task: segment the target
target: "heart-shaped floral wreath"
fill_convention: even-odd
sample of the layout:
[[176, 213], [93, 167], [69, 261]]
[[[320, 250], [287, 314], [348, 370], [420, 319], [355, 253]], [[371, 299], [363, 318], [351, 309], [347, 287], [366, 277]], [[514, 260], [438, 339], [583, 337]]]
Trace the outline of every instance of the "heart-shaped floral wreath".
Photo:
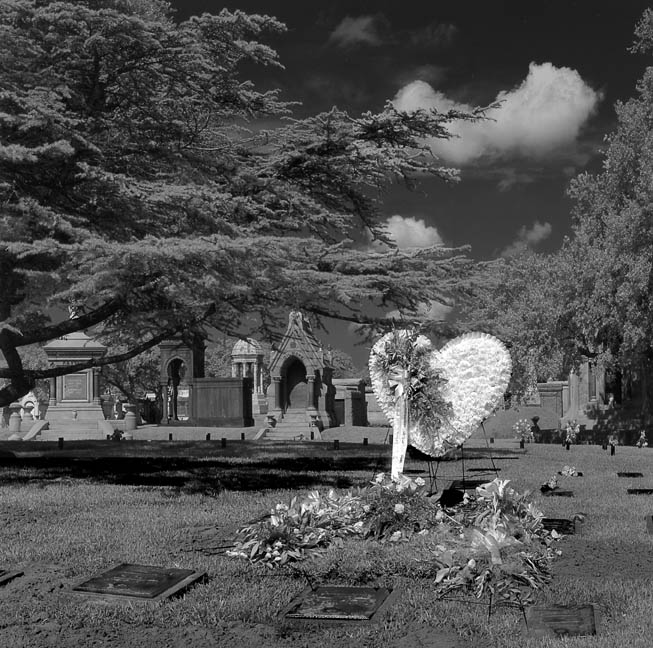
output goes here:
[[385, 335], [373, 346], [370, 358], [370, 373], [373, 389], [380, 407], [391, 422], [396, 423], [396, 410], [399, 399], [406, 399], [408, 408], [408, 443], [427, 454], [438, 457], [463, 443], [498, 406], [508, 386], [512, 367], [510, 355], [504, 344], [493, 336], [478, 332], [464, 334], [450, 341], [439, 351], [432, 349], [429, 339], [410, 330], [398, 330]]

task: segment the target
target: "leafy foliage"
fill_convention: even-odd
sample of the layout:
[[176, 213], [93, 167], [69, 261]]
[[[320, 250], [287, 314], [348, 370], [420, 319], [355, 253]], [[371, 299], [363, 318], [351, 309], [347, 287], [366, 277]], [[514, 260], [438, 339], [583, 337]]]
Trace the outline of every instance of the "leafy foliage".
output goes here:
[[542, 528], [542, 514], [525, 495], [521, 495], [508, 486], [509, 481], [497, 479], [476, 489], [476, 497], [468, 496], [460, 507], [450, 508], [442, 507], [435, 498], [427, 497], [424, 480], [413, 480], [403, 475], [397, 483], [380, 474], [368, 486], [339, 495], [333, 489], [325, 495], [315, 491], [302, 498], [293, 497], [289, 505], [277, 504], [268, 516], [239, 530], [239, 538], [229, 555], [260, 563], [272, 568], [314, 556], [333, 544], [342, 544], [346, 538], [373, 539], [379, 542], [408, 542], [417, 537], [432, 537], [435, 543], [427, 559], [420, 559], [427, 573], [432, 575], [439, 594], [443, 596], [454, 590], [470, 591], [479, 598], [491, 594], [495, 600], [520, 606], [532, 600], [532, 593], [550, 580], [549, 564], [554, 554], [552, 542], [561, 536], [554, 531], [550, 533]]
[[[361, 321], [369, 305], [382, 316], [390, 303], [411, 318], [423, 301], [446, 298], [458, 289], [470, 263], [459, 250], [369, 251], [369, 240], [388, 240], [380, 209], [383, 189], [396, 180], [410, 187], [424, 174], [455, 181], [456, 170], [439, 166], [425, 146], [424, 137], [449, 138], [447, 126], [452, 119], [480, 119], [481, 113], [398, 112], [389, 102], [380, 112], [353, 117], [338, 109], [306, 119], [281, 121], [292, 109], [275, 91], [259, 91], [241, 75], [248, 64], [281, 67], [275, 51], [259, 41], [286, 28], [272, 17], [225, 10], [173, 23], [167, 3], [158, 0], [58, 2], [13, 1], [0, 6], [0, 199], [3, 205], [0, 232], [0, 348], [9, 366], [0, 375], [11, 380], [0, 392], [0, 405], [23, 394], [35, 380], [64, 372], [62, 368], [37, 371], [23, 368], [19, 348], [91, 327], [101, 336], [126, 336], [128, 351], [102, 359], [102, 363], [126, 360], [174, 333], [204, 334], [209, 326], [227, 335], [273, 330], [293, 307], [313, 314]], [[73, 302], [80, 316], [59, 323], [54, 315]]]

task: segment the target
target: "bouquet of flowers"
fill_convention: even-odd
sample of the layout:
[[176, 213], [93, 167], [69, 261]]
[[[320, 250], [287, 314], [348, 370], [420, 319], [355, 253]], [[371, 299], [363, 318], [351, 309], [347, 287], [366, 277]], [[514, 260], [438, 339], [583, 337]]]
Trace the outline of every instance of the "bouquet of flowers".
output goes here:
[[576, 443], [577, 437], [580, 431], [580, 425], [576, 421], [572, 421], [567, 423], [566, 429], [566, 433], [565, 444], [572, 444]]
[[529, 442], [533, 441], [534, 437], [531, 424], [528, 419], [522, 418], [517, 421], [513, 426], [513, 430], [516, 434], [518, 439]]
[[644, 447], [648, 447], [648, 444], [646, 436], [646, 432], [647, 431], [643, 430], [640, 432], [640, 436], [636, 444], [637, 447], [640, 448]]

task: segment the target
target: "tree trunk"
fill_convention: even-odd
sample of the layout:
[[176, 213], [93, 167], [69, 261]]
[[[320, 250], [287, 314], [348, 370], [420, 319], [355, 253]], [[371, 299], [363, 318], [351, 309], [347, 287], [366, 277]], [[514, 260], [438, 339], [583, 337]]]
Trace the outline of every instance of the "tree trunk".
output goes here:
[[641, 413], [642, 425], [647, 426], [653, 424], [653, 350], [648, 349], [644, 355], [641, 362], [641, 390], [642, 398]]

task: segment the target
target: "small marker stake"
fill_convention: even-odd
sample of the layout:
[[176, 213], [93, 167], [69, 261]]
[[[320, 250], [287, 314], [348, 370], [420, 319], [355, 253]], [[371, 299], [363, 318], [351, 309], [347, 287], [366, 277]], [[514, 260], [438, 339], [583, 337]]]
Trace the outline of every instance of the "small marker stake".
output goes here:
[[169, 433], [168, 438], [169, 441], [172, 441], [173, 439], [173, 434], [171, 433]]
[[369, 438], [365, 437], [363, 439], [363, 445], [366, 446], [368, 445], [368, 439]]
[[63, 449], [64, 445], [64, 437], [59, 437], [58, 440], [58, 447], [59, 449]]
[[221, 446], [222, 448], [226, 448], [227, 443], [227, 439], [223, 437], [222, 439], [221, 437]]
[[211, 439], [211, 435], [212, 434], [208, 433], [206, 435], [206, 441], [210, 441]]
[[335, 450], [339, 450], [339, 440], [337, 439], [336, 438], [333, 442], [333, 449]]

